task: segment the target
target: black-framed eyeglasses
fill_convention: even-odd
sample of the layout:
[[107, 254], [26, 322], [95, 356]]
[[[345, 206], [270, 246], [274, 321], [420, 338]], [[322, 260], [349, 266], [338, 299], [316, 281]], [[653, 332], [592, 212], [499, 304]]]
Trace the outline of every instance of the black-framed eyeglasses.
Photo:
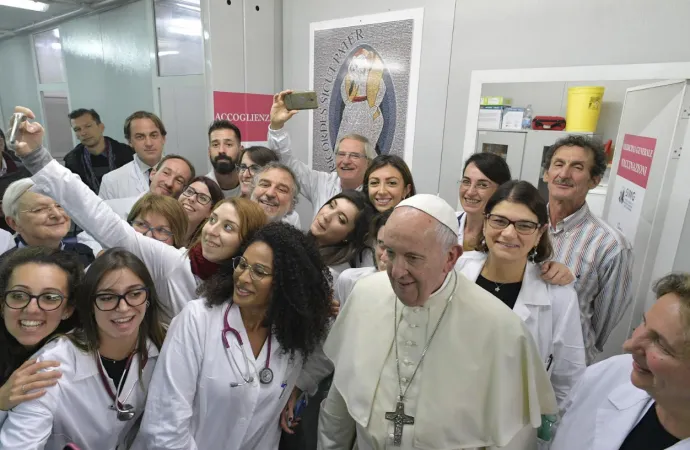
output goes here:
[[248, 170], [250, 175], [252, 176], [256, 174], [261, 168], [262, 167], [256, 164], [249, 165], [249, 166], [245, 164], [241, 164], [238, 166], [239, 172], [239, 173], [243, 173]]
[[506, 229], [509, 225], [513, 225], [517, 233], [524, 235], [530, 235], [535, 233], [541, 224], [530, 221], [523, 220], [513, 221], [503, 216], [492, 214], [487, 214], [486, 219], [491, 227], [498, 230]]
[[248, 268], [250, 272], [250, 276], [253, 280], [258, 281], [262, 280], [264, 277], [273, 275], [269, 272], [262, 266], [257, 264], [250, 265], [244, 257], [239, 256], [232, 259], [233, 269], [237, 272], [242, 273]]
[[122, 300], [131, 307], [139, 306], [147, 301], [149, 296], [149, 290], [145, 287], [129, 290], [125, 294], [121, 295], [113, 293], [106, 293], [96, 294], [95, 299], [95, 304], [98, 309], [102, 311], [111, 311], [116, 309]]
[[13, 309], [23, 309], [27, 307], [33, 299], [36, 299], [39, 308], [44, 311], [52, 311], [58, 309], [65, 299], [63, 295], [56, 293], [44, 293], [37, 296], [21, 290], [9, 290], [4, 293], [4, 302], [7, 307]]
[[173, 232], [168, 229], [164, 227], [153, 227], [145, 221], [139, 220], [134, 220], [130, 223], [133, 227], [138, 228], [142, 230], [141, 234], [145, 235], [149, 235], [155, 239], [161, 241], [165, 241], [173, 236]]
[[192, 197], [196, 196], [197, 201], [202, 205], [208, 204], [213, 200], [210, 196], [206, 194], [200, 193], [190, 186], [188, 186], [183, 192], [182, 194], [187, 197]]

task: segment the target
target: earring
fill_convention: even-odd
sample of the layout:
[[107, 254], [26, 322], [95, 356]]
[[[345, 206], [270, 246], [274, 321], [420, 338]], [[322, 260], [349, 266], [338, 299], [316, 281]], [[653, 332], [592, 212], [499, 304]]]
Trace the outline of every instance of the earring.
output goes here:
[[147, 300], [145, 303], [146, 308], [148, 308], [150, 306], [150, 302]]
[[535, 246], [528, 256], [529, 261], [534, 263], [537, 255], [537, 246]]

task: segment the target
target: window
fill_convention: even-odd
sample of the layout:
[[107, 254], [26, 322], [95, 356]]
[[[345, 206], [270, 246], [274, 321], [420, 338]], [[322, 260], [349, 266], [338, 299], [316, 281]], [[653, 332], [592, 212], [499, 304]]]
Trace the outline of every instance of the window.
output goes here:
[[33, 38], [39, 77], [39, 83], [44, 84], [66, 82], [66, 77], [59, 31], [56, 27], [55, 29], [33, 35]]
[[158, 71], [159, 76], [171, 76], [203, 74], [204, 60], [202, 33], [202, 26], [200, 10], [200, 0], [156, 0], [154, 5], [156, 26]]

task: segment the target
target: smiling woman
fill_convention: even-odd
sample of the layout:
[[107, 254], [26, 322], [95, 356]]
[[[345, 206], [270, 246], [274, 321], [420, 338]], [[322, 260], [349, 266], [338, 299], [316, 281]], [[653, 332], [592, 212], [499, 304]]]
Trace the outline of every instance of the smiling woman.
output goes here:
[[34, 401], [23, 403], [10, 411], [0, 433], [0, 448], [33, 448], [62, 449], [69, 441], [83, 448], [128, 448], [138, 417], [142, 414], [149, 383], [164, 337], [164, 331], [159, 321], [160, 307], [153, 281], [142, 261], [132, 254], [122, 249], [109, 249], [92, 264], [76, 294], [76, 307], [82, 322], [81, 327], [45, 345], [36, 355], [39, 360], [57, 360], [63, 373], [56, 385], [46, 388], [46, 395]]
[[39, 373], [42, 369], [57, 365], [55, 361], [46, 361], [36, 364], [35, 360], [27, 361], [30, 355], [56, 334], [68, 332], [79, 323], [77, 314], [73, 314], [75, 303], [75, 290], [83, 275], [83, 268], [74, 255], [65, 252], [39, 247], [30, 247], [17, 250], [0, 265], [0, 291], [2, 295], [0, 329], [0, 401], [0, 426], [6, 416], [6, 411], [25, 401], [37, 398], [45, 394], [45, 388], [54, 384], [60, 373], [54, 371]]
[[140, 434], [149, 450], [171, 449], [182, 441], [192, 448], [208, 449], [225, 448], [228, 442], [241, 449], [277, 449], [280, 436], [279, 418], [305, 361], [325, 337], [330, 313], [330, 275], [313, 241], [293, 227], [282, 223], [271, 223], [259, 230], [243, 247], [242, 255], [235, 258], [232, 265], [225, 265], [204, 288], [205, 299], [190, 302], [172, 324], [150, 390]]

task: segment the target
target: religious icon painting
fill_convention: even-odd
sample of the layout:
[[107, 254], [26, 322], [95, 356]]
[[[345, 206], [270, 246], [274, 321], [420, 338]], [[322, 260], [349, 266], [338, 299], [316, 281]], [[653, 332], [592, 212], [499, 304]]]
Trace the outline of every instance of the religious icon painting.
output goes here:
[[310, 164], [315, 169], [329, 172], [335, 170], [335, 146], [342, 137], [355, 134], [367, 137], [376, 155], [395, 154], [403, 158], [411, 166], [419, 69], [423, 9], [414, 9], [315, 23], [311, 24], [310, 76], [312, 89], [316, 91], [319, 105], [313, 113], [310, 136]]

